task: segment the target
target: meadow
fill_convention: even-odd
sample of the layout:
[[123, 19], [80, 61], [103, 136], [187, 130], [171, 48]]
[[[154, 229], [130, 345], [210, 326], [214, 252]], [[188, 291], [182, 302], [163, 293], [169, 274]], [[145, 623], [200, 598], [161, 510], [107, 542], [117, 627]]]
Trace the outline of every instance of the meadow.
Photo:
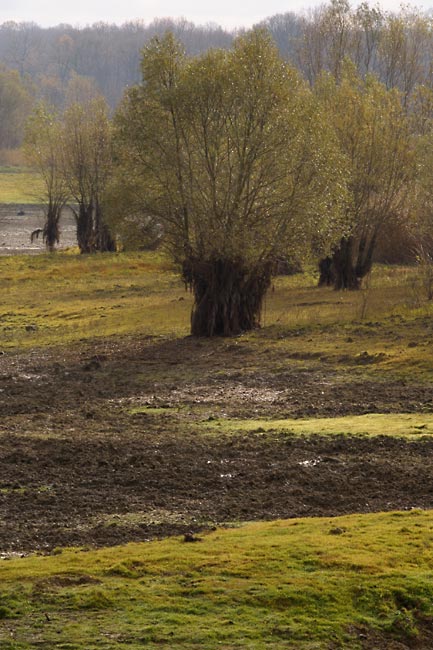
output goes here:
[[35, 203], [43, 194], [43, 186], [39, 177], [31, 170], [25, 167], [14, 165], [0, 165], [0, 198], [1, 203], [10, 204], [20, 204]]
[[314, 271], [276, 278], [265, 303], [261, 329], [232, 339], [194, 339], [188, 336], [192, 297], [163, 253], [132, 253], [80, 256], [73, 250], [49, 255], [0, 258], [0, 398], [2, 402], [0, 473], [0, 641], [1, 650], [148, 648], [389, 648], [432, 648], [433, 584], [433, 496], [432, 305], [426, 298], [423, 272], [417, 267], [375, 267], [364, 291], [340, 293], [318, 287]]

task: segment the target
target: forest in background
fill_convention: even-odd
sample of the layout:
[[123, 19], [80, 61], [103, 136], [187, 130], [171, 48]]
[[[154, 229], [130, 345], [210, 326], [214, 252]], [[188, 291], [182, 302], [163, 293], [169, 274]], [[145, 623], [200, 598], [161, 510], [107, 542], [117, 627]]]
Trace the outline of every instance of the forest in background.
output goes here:
[[[63, 108], [72, 98], [76, 99], [91, 80], [97, 91], [103, 95], [112, 109], [116, 107], [126, 87], [140, 82], [140, 61], [142, 48], [155, 36], [171, 31], [184, 46], [188, 55], [200, 54], [211, 48], [230, 48], [238, 32], [230, 32], [215, 24], [197, 25], [185, 19], [160, 18], [148, 24], [141, 21], [130, 22], [119, 26], [102, 22], [81, 28], [65, 24], [45, 29], [34, 23], [5, 22], [0, 27], [0, 149], [12, 149], [20, 145], [25, 121], [36, 101], [42, 100], [59, 109]], [[260, 23], [271, 34], [283, 58], [299, 69], [311, 84], [322, 69], [337, 74], [344, 57], [350, 57], [362, 75], [372, 71], [388, 87], [398, 87], [408, 98], [416, 84], [432, 84], [432, 17], [415, 9], [405, 8], [396, 13], [383, 11], [376, 5], [361, 4], [353, 10], [346, 0], [334, 0], [307, 14], [285, 13], [272, 16]]]

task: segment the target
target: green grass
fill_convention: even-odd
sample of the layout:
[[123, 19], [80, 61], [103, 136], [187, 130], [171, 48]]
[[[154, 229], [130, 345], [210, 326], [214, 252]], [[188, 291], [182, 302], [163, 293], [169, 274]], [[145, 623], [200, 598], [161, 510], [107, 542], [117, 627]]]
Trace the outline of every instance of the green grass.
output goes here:
[[[192, 297], [184, 288], [178, 274], [159, 253], [127, 253], [88, 256], [58, 253], [53, 255], [0, 257], [0, 287], [2, 294], [2, 306], [0, 314], [0, 346], [4, 348], [23, 348], [109, 335], [142, 333], [181, 336], [188, 334]], [[347, 368], [351, 373], [370, 365], [393, 366], [398, 372], [398, 365], [406, 367], [408, 360], [419, 363], [421, 372], [426, 361], [425, 346], [430, 342], [425, 322], [430, 322], [433, 306], [425, 300], [412, 305], [413, 286], [419, 280], [416, 269], [388, 269], [377, 267], [367, 297], [370, 313], [368, 318], [359, 318], [366, 292], [339, 292], [315, 287], [316, 279], [311, 273], [290, 277], [277, 278], [267, 297], [262, 319], [263, 330], [243, 337], [244, 342], [270, 345], [286, 354], [292, 354], [292, 361], [301, 365], [313, 359]], [[402, 338], [401, 320], [407, 323], [407, 334]], [[424, 371], [431, 370], [429, 361]]]
[[[324, 325], [357, 321], [361, 323], [368, 323], [383, 316], [406, 317], [409, 313], [420, 316], [431, 313], [431, 306], [428, 302], [422, 285], [423, 280], [421, 270], [416, 267], [395, 267], [380, 265], [375, 265], [365, 288], [359, 291], [343, 291], [337, 292], [330, 288], [317, 289], [317, 274], [311, 271], [294, 276], [278, 277], [275, 281], [265, 306], [263, 317], [264, 324], [278, 326], [283, 331], [287, 329], [309, 327], [314, 324]], [[290, 290], [290, 300], [287, 301], [287, 290]]]
[[[374, 413], [370, 414], [342, 416], [338, 417], [327, 417], [272, 419], [257, 418], [253, 419], [241, 418], [225, 418], [208, 417], [200, 421], [199, 425], [201, 434], [209, 434], [213, 436], [230, 435], [247, 432], [255, 435], [273, 433], [280, 435], [295, 436], [357, 436], [366, 437], [389, 436], [402, 438], [409, 440], [429, 439], [433, 434], [433, 415], [429, 413], [395, 413], [389, 414]], [[182, 408], [162, 407], [158, 408], [146, 406], [140, 407], [135, 407], [129, 410], [132, 415], [143, 414], [157, 418], [165, 416], [173, 421], [176, 418], [181, 419], [187, 417], [182, 412]]]
[[23, 204], [39, 202], [43, 191], [41, 180], [36, 173], [26, 168], [10, 166], [0, 166], [0, 203], [10, 203], [14, 204], [18, 203]]
[[0, 348], [25, 348], [76, 341], [82, 339], [114, 335], [142, 333], [153, 335], [187, 335], [191, 301], [177, 275], [158, 254], [123, 254], [84, 256], [62, 253], [51, 255], [0, 258], [0, 286], [3, 298], [0, 314]]
[[198, 648], [297, 648], [301, 649], [326, 648], [358, 648], [358, 632], [372, 627], [391, 637], [415, 640], [420, 625], [433, 614], [433, 512], [406, 512], [251, 524], [234, 529], [222, 529], [202, 536], [201, 542], [186, 544], [179, 538], [94, 551], [66, 550], [49, 557], [30, 557], [1, 563], [0, 612], [0, 647], [24, 650], [35, 647], [86, 650], [118, 647], [133, 650], [143, 647]]
[[372, 436], [386, 436], [401, 437], [410, 440], [433, 436], [433, 415], [416, 413], [412, 414], [397, 413], [399, 414], [371, 414], [352, 416], [321, 418], [306, 418], [280, 420], [260, 419], [251, 420], [245, 419], [226, 419], [214, 420], [202, 423], [205, 428], [218, 433], [247, 431], [253, 433], [275, 432], [298, 436], [323, 435]]

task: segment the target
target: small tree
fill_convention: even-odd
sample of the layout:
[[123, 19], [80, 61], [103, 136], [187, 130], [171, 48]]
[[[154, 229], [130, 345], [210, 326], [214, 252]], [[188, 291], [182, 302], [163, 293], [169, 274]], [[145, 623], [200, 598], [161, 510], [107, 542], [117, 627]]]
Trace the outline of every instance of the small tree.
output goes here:
[[344, 191], [339, 154], [314, 97], [296, 72], [286, 66], [263, 31], [257, 30], [237, 39], [231, 51], [212, 51], [198, 58], [188, 59], [180, 46], [169, 33], [162, 40], [155, 39], [144, 49], [142, 63], [143, 85], [128, 92], [117, 117], [117, 137], [122, 171], [143, 187], [143, 213], [163, 225], [165, 242], [194, 294], [191, 330], [194, 335], [233, 335], [258, 325], [264, 295], [269, 285], [275, 259], [290, 252], [306, 252], [314, 235], [316, 243], [329, 244], [341, 232], [340, 205]]
[[43, 238], [49, 251], [53, 252], [60, 237], [59, 221], [61, 216], [62, 209], [65, 205], [69, 197], [68, 188], [61, 170], [62, 148], [62, 129], [58, 115], [50, 111], [48, 107], [41, 103], [27, 122], [24, 147], [27, 159], [40, 175], [43, 181], [44, 193], [40, 198], [44, 205], [45, 213], [45, 222], [42, 231]]
[[77, 240], [81, 252], [85, 253], [111, 251], [115, 250], [115, 244], [103, 216], [103, 198], [111, 174], [112, 162], [111, 126], [108, 116], [108, 110], [105, 100], [101, 97], [94, 97], [83, 104], [73, 103], [65, 110], [63, 118], [63, 140], [62, 173], [70, 194], [76, 204], [73, 208], [77, 224]]
[[419, 13], [408, 6], [403, 6], [399, 14], [387, 14], [380, 40], [378, 65], [380, 77], [388, 88], [396, 87], [401, 91], [404, 105], [408, 104], [412, 93], [418, 84], [431, 84], [433, 46], [432, 31], [432, 21], [430, 17]]
[[354, 18], [348, 0], [330, 0], [328, 4], [323, 4], [316, 8], [308, 18], [304, 19], [304, 23], [302, 36], [299, 40], [298, 55], [299, 66], [310, 83], [314, 83], [316, 79], [325, 69], [339, 79], [344, 60], [351, 53], [354, 30], [353, 26]]

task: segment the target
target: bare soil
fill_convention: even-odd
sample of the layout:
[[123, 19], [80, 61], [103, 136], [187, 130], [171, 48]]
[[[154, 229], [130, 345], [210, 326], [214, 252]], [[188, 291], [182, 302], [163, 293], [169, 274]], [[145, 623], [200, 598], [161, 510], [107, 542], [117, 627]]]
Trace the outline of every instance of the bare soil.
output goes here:
[[18, 354], [6, 353], [0, 356], [1, 443], [0, 452], [0, 553], [43, 551], [66, 545], [106, 545], [149, 539], [243, 521], [417, 508], [433, 508], [433, 441], [423, 436], [414, 443], [386, 436], [372, 439], [346, 436], [295, 438], [276, 432], [253, 431], [231, 434], [207, 426], [213, 419], [266, 417], [271, 418], [394, 412], [432, 412], [432, 385], [355, 378], [352, 383], [334, 369], [312, 360], [307, 372], [288, 357], [281, 366], [281, 356], [260, 343], [245, 345], [241, 341], [146, 338], [124, 338]]

